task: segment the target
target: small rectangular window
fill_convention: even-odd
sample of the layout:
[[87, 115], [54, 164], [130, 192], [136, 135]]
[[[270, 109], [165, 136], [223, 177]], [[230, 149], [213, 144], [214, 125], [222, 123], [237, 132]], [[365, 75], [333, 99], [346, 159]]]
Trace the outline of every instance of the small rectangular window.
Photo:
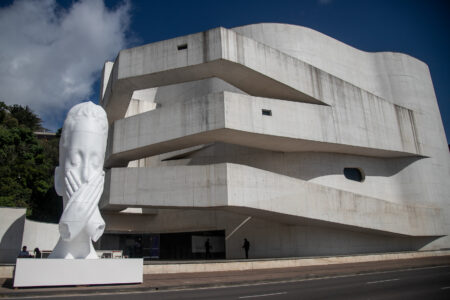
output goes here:
[[267, 109], [262, 109], [262, 115], [268, 116], [272, 116], [272, 111]]
[[179, 50], [184, 50], [188, 48], [188, 45], [186, 44], [181, 44], [183, 45], [178, 45], [177, 48]]

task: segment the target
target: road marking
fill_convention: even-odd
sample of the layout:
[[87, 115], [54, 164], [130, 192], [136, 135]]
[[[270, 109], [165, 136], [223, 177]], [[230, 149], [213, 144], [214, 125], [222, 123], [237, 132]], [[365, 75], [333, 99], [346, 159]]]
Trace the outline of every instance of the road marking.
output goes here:
[[384, 280], [374, 281], [368, 282], [365, 284], [374, 284], [388, 282], [400, 280], [397, 278], [395, 279], [390, 279]]
[[254, 298], [259, 297], [263, 297], [277, 295], [287, 294], [287, 292], [277, 292], [279, 293], [275, 293], [265, 294], [257, 295], [243, 296], [239, 297], [239, 299]]
[[442, 287], [441, 290], [445, 290], [450, 289], [450, 286], [446, 286], [448, 287]]
[[269, 285], [273, 285], [286, 283], [305, 282], [339, 278], [344, 278], [357, 277], [381, 274], [386, 274], [398, 272], [426, 270], [441, 268], [449, 268], [450, 265], [437, 265], [439, 266], [409, 268], [385, 271], [379, 271], [357, 274], [338, 275], [313, 278], [296, 279], [276, 281], [272, 281], [252, 283], [226, 285], [222, 285], [203, 287], [191, 287], [174, 289], [160, 290], [155, 290], [155, 287], [149, 287], [148, 289], [136, 291], [137, 290], [126, 291], [125, 289], [111, 292], [109, 291], [105, 292], [85, 293], [81, 290], [80, 293], [66, 294], [62, 293], [57, 295], [22, 295], [18, 296], [19, 293], [11, 297], [7, 296], [2, 296], [1, 299], [15, 299], [19, 296], [21, 299], [50, 298], [63, 297], [67, 298], [87, 296], [96, 296], [117, 295], [153, 293], [166, 293], [198, 290], [219, 289], [230, 288], [254, 286]]

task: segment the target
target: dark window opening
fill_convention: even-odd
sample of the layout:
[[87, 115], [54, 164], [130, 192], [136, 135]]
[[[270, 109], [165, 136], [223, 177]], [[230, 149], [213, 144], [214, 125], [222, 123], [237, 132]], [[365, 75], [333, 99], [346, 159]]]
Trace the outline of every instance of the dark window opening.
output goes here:
[[357, 168], [344, 168], [344, 175], [347, 179], [359, 182], [363, 182], [365, 178], [365, 177], [361, 170]]
[[181, 44], [183, 45], [178, 45], [177, 48], [179, 50], [184, 50], [188, 48], [188, 45], [186, 44]]
[[[179, 260], [188, 259], [225, 259], [225, 230], [215, 230], [213, 231], [187, 232], [173, 233], [149, 234], [127, 234], [115, 233], [103, 234], [101, 238], [95, 243], [96, 250], [122, 250], [123, 256], [131, 258], [144, 258], [144, 260], [161, 259]], [[210, 251], [208, 257], [206, 251], [205, 244], [209, 239]], [[104, 257], [109, 256], [107, 253]]]
[[262, 109], [262, 115], [271, 116], [272, 116], [272, 111], [267, 109]]

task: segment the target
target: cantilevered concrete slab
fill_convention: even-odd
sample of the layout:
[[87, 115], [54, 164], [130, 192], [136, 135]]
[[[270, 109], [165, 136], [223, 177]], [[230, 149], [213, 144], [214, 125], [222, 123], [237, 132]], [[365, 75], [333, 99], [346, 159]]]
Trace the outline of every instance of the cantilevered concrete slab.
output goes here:
[[[125, 114], [129, 101], [134, 90], [142, 89], [213, 77], [221, 78], [249, 93], [260, 96], [287, 99], [295, 101], [309, 102], [324, 104], [324, 102], [301, 91], [296, 87], [301, 81], [292, 77], [295, 68], [288, 65], [296, 60], [276, 50], [242, 36], [238, 38], [235, 33], [224, 28], [218, 28], [204, 32], [121, 51], [114, 64], [108, 83], [103, 83], [106, 88], [102, 103], [108, 114], [110, 122], [122, 118]], [[284, 63], [288, 72], [279, 73], [279, 79], [274, 76], [278, 71], [280, 61], [272, 61], [268, 65], [262, 64], [265, 55], [276, 57], [280, 55], [287, 59]], [[312, 72], [305, 64], [305, 72]], [[252, 48], [245, 47], [240, 43], [245, 43]], [[177, 50], [181, 46], [188, 46], [182, 50]], [[239, 41], [239, 46], [235, 43]], [[251, 69], [256, 66], [256, 70]]]
[[[217, 28], [205, 32], [120, 51], [109, 77], [105, 77], [102, 86], [107, 86], [101, 102], [108, 114], [110, 122], [124, 117], [129, 104], [133, 91], [137, 90], [214, 77], [221, 78], [251, 95], [264, 97], [327, 105], [333, 105], [345, 100], [343, 96], [350, 91], [356, 92], [363, 97], [374, 97], [369, 92], [321, 70], [276, 49], [224, 28]], [[104, 73], [108, 75], [109, 63]], [[178, 50], [181, 45], [184, 50]]]
[[272, 213], [272, 219], [278, 217], [278, 221], [285, 222], [284, 218], [297, 218], [299, 223], [311, 221], [341, 225], [347, 225], [356, 228], [414, 236], [437, 236], [445, 234], [439, 226], [442, 221], [441, 209], [435, 207], [403, 205], [327, 187], [282, 175], [246, 166], [226, 163], [206, 166], [179, 166], [155, 168], [113, 168], [108, 175], [109, 183], [105, 188], [107, 192], [99, 205], [104, 209], [120, 210], [126, 207], [187, 208], [219, 208], [259, 216]]
[[[370, 156], [393, 157], [420, 156], [420, 148], [415, 133], [414, 115], [410, 110], [380, 100], [376, 97], [356, 98], [351, 93], [346, 100], [348, 104], [345, 111], [337, 106], [332, 107], [257, 97], [227, 92], [208, 95], [180, 103], [164, 106], [148, 112], [116, 121], [113, 128], [106, 161], [106, 167], [115, 167], [126, 166], [129, 161], [202, 144], [211, 143], [217, 141], [283, 152], [314, 151], [346, 153]], [[271, 116], [263, 115], [263, 110], [270, 111]], [[394, 119], [395, 123], [384, 122], [387, 119]]]

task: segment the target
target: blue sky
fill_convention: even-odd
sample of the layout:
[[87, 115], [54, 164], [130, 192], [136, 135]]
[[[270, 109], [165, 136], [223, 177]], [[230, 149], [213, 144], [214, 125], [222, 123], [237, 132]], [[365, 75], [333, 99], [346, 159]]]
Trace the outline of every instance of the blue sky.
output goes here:
[[[85, 82], [86, 88], [76, 94], [82, 98], [65, 100], [64, 105], [59, 105], [54, 114], [44, 116], [45, 124], [54, 129], [60, 124], [68, 107], [77, 101], [81, 102], [89, 99], [98, 102], [99, 70], [105, 59], [113, 59], [119, 47], [130, 47], [202, 31], [219, 26], [229, 28], [248, 24], [264, 22], [275, 22], [302, 25], [316, 30], [361, 50], [372, 52], [383, 51], [390, 51], [406, 53], [425, 62], [429, 66], [446, 132], [450, 136], [450, 1], [430, 1], [398, 0], [394, 1], [334, 0], [325, 0], [291, 1], [287, 0], [269, 1], [255, 0], [229, 1], [200, 0], [182, 1], [128, 1], [124, 6], [124, 1], [106, 1], [104, 10], [99, 12], [97, 19], [107, 13], [111, 14], [105, 20], [118, 20], [110, 26], [121, 26], [122, 30], [114, 33], [121, 36], [121, 40], [106, 40], [112, 51], [99, 51], [95, 58], [99, 60], [95, 67], [86, 71], [90, 80]], [[81, 8], [80, 2], [75, 1], [64, 1], [60, 0], [53, 6], [56, 11], [53, 17], [57, 19], [63, 14], [70, 15], [74, 2]], [[0, 5], [0, 22], [2, 18], [1, 12], [17, 4], [12, 1], [3, 1]], [[51, 110], [53, 102], [47, 101], [46, 111]], [[32, 103], [31, 107], [35, 109], [40, 103]], [[0, 43], [4, 37], [0, 28]], [[64, 86], [64, 92], [72, 91]], [[71, 82], [70, 75], [66, 81]], [[104, 52], [104, 60], [100, 59]], [[71, 59], [69, 54], [65, 59]], [[59, 38], [64, 39], [63, 33]]]

